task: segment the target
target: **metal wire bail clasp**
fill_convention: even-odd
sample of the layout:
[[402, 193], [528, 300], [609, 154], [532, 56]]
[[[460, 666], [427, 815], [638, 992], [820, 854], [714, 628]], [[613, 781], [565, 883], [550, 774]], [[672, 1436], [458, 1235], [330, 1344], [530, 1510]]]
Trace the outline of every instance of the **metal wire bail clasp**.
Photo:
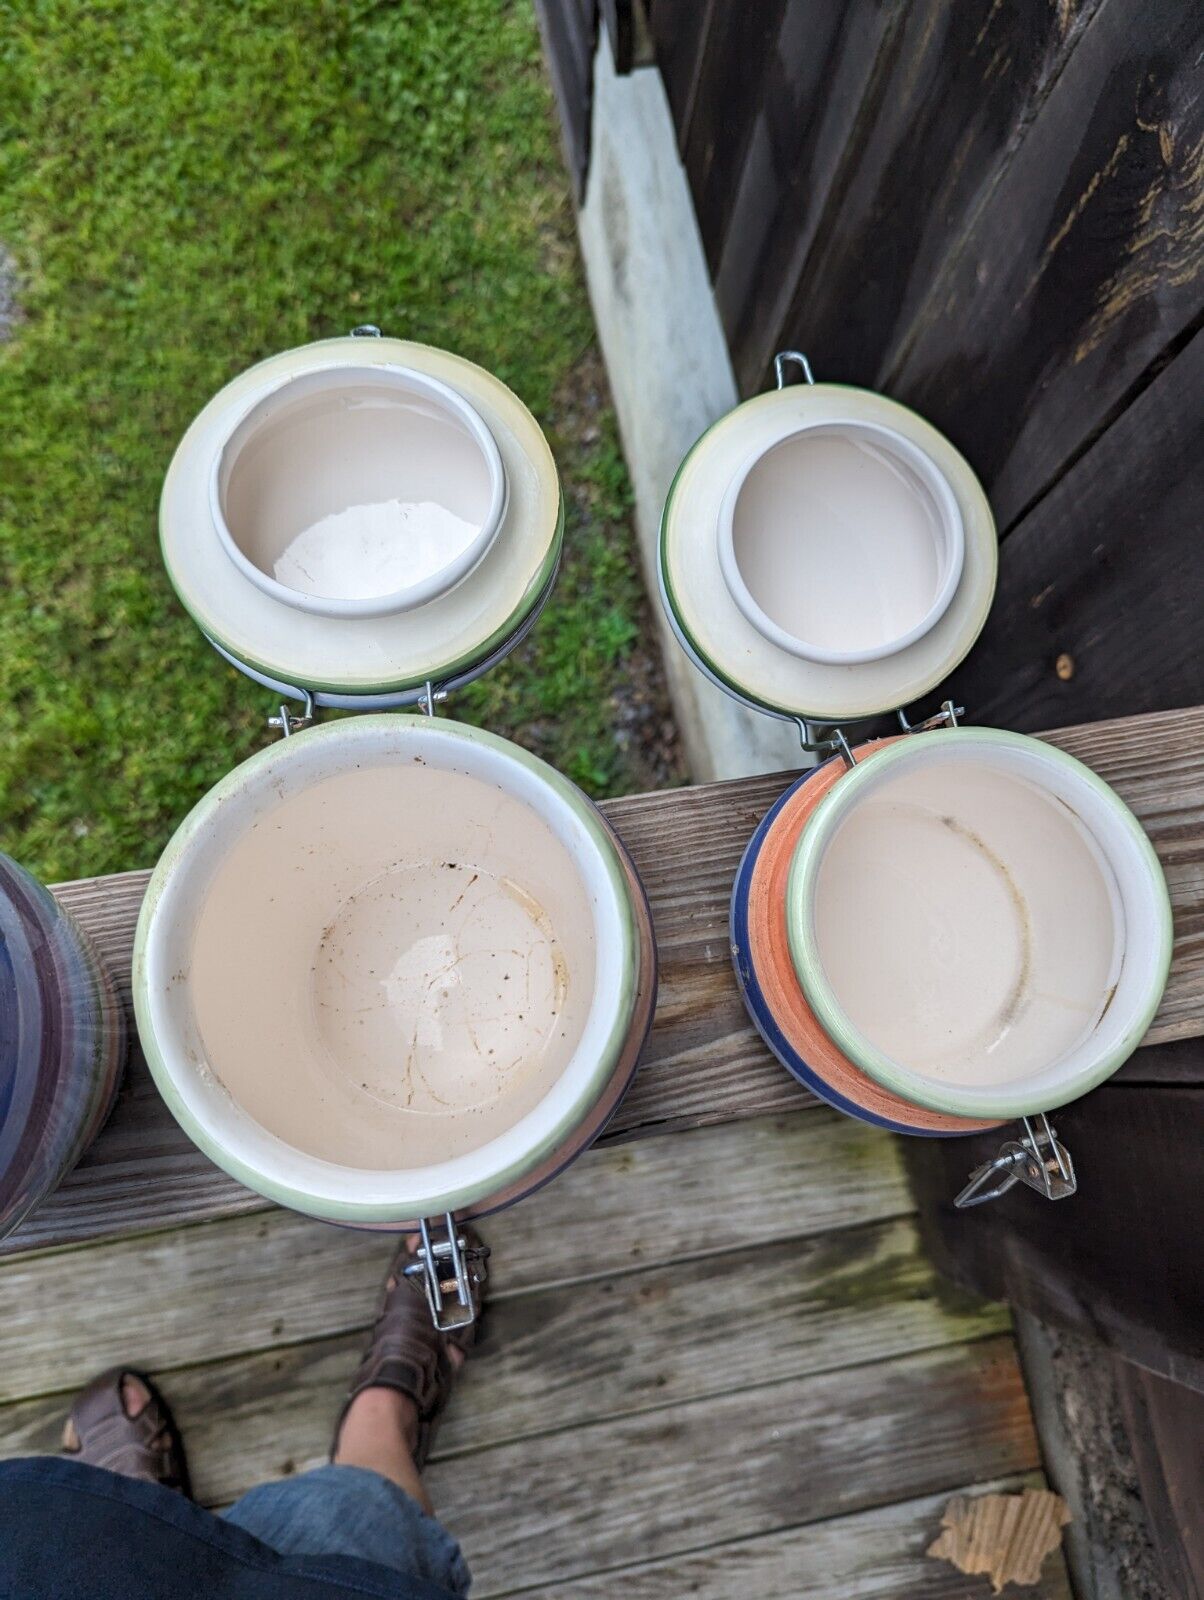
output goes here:
[[1070, 1153], [1060, 1142], [1046, 1115], [1042, 1113], [1034, 1119], [1023, 1117], [1024, 1137], [1004, 1144], [995, 1158], [974, 1171], [954, 1202], [956, 1208], [962, 1209], [998, 1198], [1021, 1181], [1052, 1201], [1065, 1198], [1076, 1193], [1077, 1181]]
[[901, 707], [897, 709], [896, 716], [902, 732], [906, 734], [922, 732], [946, 726], [957, 729], [960, 725], [959, 720], [965, 713], [965, 707], [956, 705], [951, 699], [943, 702], [939, 711], [931, 716], [914, 724], [908, 720], [905, 709]]
[[486, 1274], [485, 1262], [490, 1252], [488, 1247], [470, 1247], [458, 1230], [451, 1212], [433, 1226], [443, 1229], [443, 1236], [433, 1240], [431, 1223], [425, 1218], [419, 1222], [422, 1244], [417, 1251], [417, 1261], [404, 1269], [407, 1277], [421, 1277], [433, 1323], [437, 1331], [448, 1332], [472, 1325], [476, 1317], [473, 1287], [484, 1283]]
[[292, 712], [285, 703], [281, 703], [277, 713], [267, 719], [268, 727], [279, 731], [284, 738], [312, 725], [315, 720], [315, 704], [313, 694], [308, 690], [299, 691], [304, 703], [304, 710], [300, 713]]
[[841, 727], [832, 727], [826, 735], [819, 732], [806, 718], [792, 718], [799, 732], [801, 746], [804, 752], [822, 756], [839, 755], [849, 769], [856, 765], [856, 760], [846, 735]]
[[425, 716], [433, 718], [436, 714], [436, 707], [447, 700], [447, 691], [436, 686], [428, 679], [419, 695], [416, 703], [420, 712]]
[[816, 382], [807, 355], [799, 351], [785, 350], [777, 353], [774, 359], [774, 369], [777, 389], [782, 390], [787, 385], [786, 370], [788, 364], [793, 363], [800, 367], [806, 383], [812, 385]]

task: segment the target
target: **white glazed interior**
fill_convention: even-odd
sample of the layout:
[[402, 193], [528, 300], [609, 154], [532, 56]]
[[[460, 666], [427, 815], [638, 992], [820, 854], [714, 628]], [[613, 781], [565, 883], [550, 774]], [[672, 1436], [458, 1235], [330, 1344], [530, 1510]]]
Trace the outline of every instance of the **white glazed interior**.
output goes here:
[[[163, 484], [159, 521], [163, 558], [173, 587], [203, 633], [233, 661], [265, 682], [305, 687], [359, 709], [378, 709], [392, 699], [474, 669], [530, 620], [553, 575], [562, 541], [563, 507], [558, 476], [548, 443], [528, 409], [503, 383], [475, 364], [433, 347], [395, 338], [334, 338], [282, 352], [237, 375], [200, 411], [178, 446]], [[506, 476], [506, 505], [501, 529], [476, 567], [455, 588], [414, 609], [373, 618], [369, 628], [360, 616], [330, 617], [302, 611], [266, 592], [235, 564], [218, 534], [211, 508], [214, 462], [232, 429], [254, 403], [288, 381], [310, 373], [346, 367], [413, 370], [425, 374], [462, 394], [485, 422], [498, 447]]]
[[[949, 441], [913, 412], [879, 394], [836, 384], [791, 385], [744, 402], [708, 429], [683, 462], [670, 489], [661, 524], [658, 571], [665, 602], [674, 630], [701, 669], [736, 697], [778, 715], [844, 723], [917, 701], [943, 680], [966, 655], [986, 620], [994, 591], [999, 540], [982, 485]], [[803, 427], [849, 419], [888, 428], [902, 435], [932, 459], [955, 492], [963, 524], [965, 551], [962, 579], [945, 613], [930, 630], [905, 649], [875, 662], [829, 664], [804, 659], [772, 642], [743, 615], [731, 592], [719, 561], [719, 514], [733, 481], [752, 459]]]
[[[136, 1004], [147, 1058], [171, 1108], [197, 1143], [235, 1176], [280, 1202], [329, 1218], [367, 1222], [401, 1220], [470, 1204], [499, 1190], [556, 1148], [587, 1113], [607, 1080], [625, 1040], [633, 999], [634, 937], [623, 869], [587, 803], [563, 779], [503, 740], [441, 720], [381, 715], [318, 728], [263, 752], [221, 782], [189, 816], [161, 861], [144, 907], [135, 959]], [[190, 978], [197, 923], [232, 844], [256, 824], [269, 829], [279, 803], [356, 768], [391, 764], [466, 775], [503, 792], [542, 819], [577, 877], [579, 903], [588, 909], [589, 925], [564, 940], [572, 962], [593, 970], [568, 972], [568, 980], [592, 984], [573, 1049], [547, 1092], [515, 1122], [475, 1149], [429, 1164], [384, 1169], [323, 1160], [271, 1133], [232, 1098], [209, 1059], [200, 1033]], [[288, 873], [261, 884], [265, 913], [228, 930], [254, 963], [260, 937], [279, 938], [283, 953], [276, 981], [257, 1000], [265, 1018], [307, 1003], [314, 930], [325, 913], [310, 894], [291, 892]], [[361, 867], [374, 853], [385, 866], [407, 860], [422, 866], [428, 845], [421, 823], [399, 815], [397, 833], [366, 850], [362, 840], [349, 838], [347, 849]], [[297, 880], [323, 876], [322, 855], [341, 851], [336, 837], [326, 836], [311, 861], [297, 862]], [[513, 858], [513, 843], [508, 860], [516, 876], [539, 877], [531, 866]], [[294, 941], [285, 931], [291, 907], [304, 927]], [[249, 1014], [245, 1033], [250, 1049], [261, 1028]], [[442, 860], [447, 854], [432, 822], [431, 847]], [[268, 915], [267, 897], [273, 896], [286, 913]], [[356, 834], [355, 816], [342, 819], [349, 836]], [[237, 1002], [250, 1011], [248, 995]]]
[[931, 630], [950, 604], [962, 573], [965, 543], [960, 507], [951, 486], [930, 456], [894, 429], [852, 418], [840, 418], [800, 427], [750, 457], [731, 481], [720, 509], [718, 551], [724, 579], [740, 611], [765, 638], [796, 656], [829, 665], [875, 661], [899, 652]]
[[[966, 1116], [1012, 1116], [1050, 1109], [1079, 1096], [1121, 1065], [1145, 1033], [1164, 988], [1172, 943], [1169, 904], [1160, 867], [1139, 825], [1112, 790], [1080, 763], [1042, 742], [997, 730], [967, 729], [919, 735], [878, 754], [855, 778], [838, 783], [816, 813], [797, 850], [789, 883], [791, 948], [804, 990], [826, 1030], [846, 1053], [876, 1079], [917, 1104]], [[967, 1082], [920, 1072], [886, 1056], [854, 1026], [829, 980], [816, 927], [816, 888], [834, 838], [853, 811], [900, 776], [931, 763], [956, 763], [1018, 777], [1070, 810], [1106, 864], [1115, 898], [1118, 956], [1112, 993], [1100, 993], [1098, 1020], [1075, 1047], [1006, 1082]], [[933, 1028], [940, 1027], [943, 1006], [953, 1013], [977, 999], [963, 984], [949, 984], [934, 1012]], [[1049, 884], [1014, 882], [1018, 906], [1029, 892], [1044, 895], [1045, 916], [1050, 916]], [[1000, 840], [978, 839], [973, 846], [994, 855], [1000, 872], [1009, 869], [994, 847]], [[1066, 904], [1065, 937], [1075, 937], [1075, 906]], [[874, 916], [873, 903], [855, 908], [865, 920]], [[923, 882], [917, 877], [915, 894], [923, 896]]]
[[[263, 592], [300, 610], [331, 617], [378, 616], [407, 611], [453, 589], [480, 561], [502, 525], [507, 482], [498, 446], [480, 414], [450, 386], [414, 370], [366, 365], [322, 368], [290, 378], [261, 396], [238, 419], [214, 458], [209, 503], [217, 535], [231, 562]], [[305, 548], [324, 550], [327, 563], [307, 580], [300, 575], [306, 561], [288, 552]]]

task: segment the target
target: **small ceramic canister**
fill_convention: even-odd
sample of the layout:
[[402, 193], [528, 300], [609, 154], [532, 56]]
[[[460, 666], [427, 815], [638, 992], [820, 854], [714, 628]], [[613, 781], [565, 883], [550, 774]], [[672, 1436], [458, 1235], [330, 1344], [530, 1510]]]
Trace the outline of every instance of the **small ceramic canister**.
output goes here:
[[[661, 595], [678, 639], [703, 672], [744, 704], [797, 723], [804, 749], [834, 758], [781, 798], [755, 834], [737, 876], [732, 903], [732, 952], [748, 1011], [768, 1044], [793, 1074], [842, 1111], [903, 1133], [949, 1136], [1020, 1117], [1024, 1133], [975, 1176], [958, 1203], [977, 1203], [1022, 1180], [1054, 1199], [1075, 1191], [1073, 1164], [1044, 1115], [1107, 1078], [1140, 1042], [1164, 990], [1172, 943], [1169, 903], [1161, 869], [1139, 825], [1112, 790], [1080, 763], [1038, 740], [999, 730], [963, 728], [952, 702], [914, 729], [902, 709], [944, 679], [968, 653], [988, 613], [996, 575], [995, 529], [982, 487], [952, 445], [920, 418], [877, 393], [814, 382], [804, 356], [786, 351], [777, 360], [778, 389], [737, 407], [704, 435], [681, 466], [666, 502], [660, 537]], [[897, 709], [904, 737], [853, 749], [843, 727]], [[786, 385], [789, 362], [800, 364], [806, 383]]]
[[[139, 1030], [155, 1082], [181, 1125], [215, 1162], [264, 1196], [322, 1219], [372, 1229], [422, 1229], [426, 1293], [440, 1327], [471, 1321], [471, 1257], [457, 1224], [514, 1202], [549, 1180], [599, 1134], [632, 1078], [657, 993], [655, 947], [646, 901], [631, 861], [600, 813], [567, 779], [510, 741], [433, 714], [448, 692], [497, 661], [531, 626], [554, 574], [563, 529], [559, 485], [547, 445], [525, 407], [492, 376], [442, 351], [375, 337], [352, 337], [286, 353], [239, 377], [201, 413], [181, 444], [163, 490], [162, 547], [180, 595], [222, 653], [258, 680], [305, 703], [272, 719], [287, 737], [244, 762], [198, 802], [165, 850], [149, 885], [135, 940], [134, 991]], [[424, 715], [368, 715], [310, 728], [323, 703], [363, 709], [418, 704]]]
[[116, 1095], [125, 1058], [125, 1015], [108, 974], [83, 930], [51, 893], [8, 857], [0, 854], [0, 1238], [15, 1229], [64, 1178], [99, 1131]]

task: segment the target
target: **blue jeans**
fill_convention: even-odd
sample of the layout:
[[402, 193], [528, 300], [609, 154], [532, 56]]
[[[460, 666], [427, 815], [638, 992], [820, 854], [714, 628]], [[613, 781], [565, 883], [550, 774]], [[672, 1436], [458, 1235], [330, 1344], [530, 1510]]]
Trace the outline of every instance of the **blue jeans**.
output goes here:
[[357, 1468], [329, 1467], [250, 1491], [222, 1518], [156, 1483], [127, 1478], [62, 1456], [0, 1461], [0, 1600], [293, 1600], [458, 1600], [468, 1592], [469, 1574], [455, 1541], [408, 1496], [378, 1474]]
[[294, 1477], [254, 1487], [223, 1514], [225, 1519], [285, 1555], [350, 1556], [372, 1561], [408, 1576], [439, 1584], [456, 1596], [467, 1596], [472, 1579], [456, 1540], [406, 1492], [379, 1474], [361, 1467], [327, 1465]]

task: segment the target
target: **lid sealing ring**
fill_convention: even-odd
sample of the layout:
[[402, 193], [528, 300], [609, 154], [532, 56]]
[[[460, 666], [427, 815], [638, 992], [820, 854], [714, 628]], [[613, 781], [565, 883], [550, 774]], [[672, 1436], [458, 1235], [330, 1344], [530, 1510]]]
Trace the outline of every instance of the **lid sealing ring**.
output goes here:
[[964, 1209], [999, 1198], [1020, 1182], [1053, 1201], [1072, 1196], [1077, 1191], [1077, 1178], [1070, 1153], [1059, 1140], [1045, 1112], [1035, 1118], [1023, 1117], [1024, 1137], [1004, 1144], [995, 1158], [976, 1169], [954, 1201], [955, 1209]]

